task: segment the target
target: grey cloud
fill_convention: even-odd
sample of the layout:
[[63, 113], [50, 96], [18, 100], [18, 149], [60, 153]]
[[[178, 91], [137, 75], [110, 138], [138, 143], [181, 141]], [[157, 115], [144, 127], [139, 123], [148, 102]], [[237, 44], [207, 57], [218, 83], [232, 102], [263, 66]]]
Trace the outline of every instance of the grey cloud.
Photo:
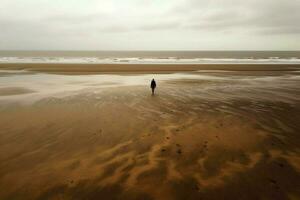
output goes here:
[[[272, 34], [282, 34], [286, 32], [290, 34], [295, 30], [294, 34], [298, 34], [297, 27], [300, 20], [300, 12], [297, 11], [300, 7], [300, 1], [296, 0], [292, 0], [284, 1], [280, 0], [250, 1], [250, 3], [245, 1], [225, 1], [221, 4], [217, 1], [212, 1], [212, 3], [203, 4], [203, 1], [193, 1], [188, 4], [184, 4], [173, 9], [174, 14], [180, 11], [184, 12], [182, 17], [186, 28], [214, 31], [225, 30], [229, 29], [234, 30], [241, 29], [239, 30], [257, 31], [257, 29], [263, 30], [258, 32], [266, 32], [265, 29], [272, 30]], [[208, 9], [203, 11], [203, 8], [207, 8]]]
[[262, 28], [256, 31], [258, 32], [258, 33], [267, 35], [271, 35], [286, 34], [300, 34], [300, 27], [278, 27], [276, 28], [273, 27], [269, 28]]
[[109, 20], [109, 15], [102, 13], [94, 13], [96, 14], [80, 15], [62, 14], [49, 16], [44, 19], [43, 20], [54, 23], [69, 23], [74, 24], [83, 23], [87, 23], [95, 22], [103, 20]]
[[[291, 41], [300, 39], [300, 32], [298, 26], [300, 19], [300, 0], [220, 0], [167, 0], [163, 1], [131, 0], [118, 1], [116, 0], [88, 1], [81, 0], [75, 1], [64, 0], [61, 4], [56, 1], [45, 0], [43, 4], [35, 0], [4, 0], [0, 7], [0, 39], [0, 49], [11, 48], [40, 48], [44, 49], [57, 47], [66, 49], [73, 48], [79, 49], [83, 47], [94, 49], [100, 47], [122, 49], [133, 48], [144, 49], [157, 47], [159, 49], [197, 48], [197, 46], [208, 49], [212, 47], [211, 41], [215, 41], [219, 33], [230, 33], [232, 39], [241, 38], [239, 43], [244, 45], [230, 47], [233, 42], [217, 39], [221, 48], [238, 48], [243, 49], [247, 42], [247, 38], [254, 38], [258, 41], [269, 41], [269, 44], [275, 43], [270, 48], [279, 48]], [[270, 41], [269, 36], [276, 36], [276, 41]], [[293, 47], [300, 48], [300, 44]], [[261, 48], [257, 43], [257, 48]]]
[[138, 27], [137, 28], [137, 29], [145, 31], [149, 31], [166, 30], [181, 28], [179, 27], [181, 26], [180, 22], [173, 21], [171, 22], [161, 22], [145, 24]]

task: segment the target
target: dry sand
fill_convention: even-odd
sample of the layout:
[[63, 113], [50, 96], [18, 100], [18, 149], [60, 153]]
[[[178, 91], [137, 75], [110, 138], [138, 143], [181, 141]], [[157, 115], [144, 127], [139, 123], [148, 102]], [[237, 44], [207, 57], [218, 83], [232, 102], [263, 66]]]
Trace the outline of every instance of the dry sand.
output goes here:
[[300, 136], [300, 99], [299, 80], [278, 83], [264, 86], [256, 85], [246, 81], [243, 88], [233, 77], [231, 82], [203, 80], [174, 80], [159, 82], [157, 95], [151, 96], [148, 86], [127, 86], [102, 89], [95, 93], [87, 91], [65, 97], [47, 97], [29, 105], [24, 105], [13, 103], [0, 106], [0, 199], [161, 199], [165, 200], [176, 199], [300, 199]]

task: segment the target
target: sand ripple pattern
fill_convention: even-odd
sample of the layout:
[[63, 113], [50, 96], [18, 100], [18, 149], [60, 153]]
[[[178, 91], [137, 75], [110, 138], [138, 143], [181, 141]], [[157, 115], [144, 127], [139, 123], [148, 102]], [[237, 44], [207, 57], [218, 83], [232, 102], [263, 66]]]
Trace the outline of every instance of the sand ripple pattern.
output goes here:
[[56, 96], [44, 98], [32, 104], [24, 105], [14, 102], [1, 104], [0, 123], [0, 199], [7, 199], [221, 199], [300, 199], [299, 185], [300, 181], [300, 140], [299, 136], [300, 106], [300, 88], [299, 79], [285, 74], [279, 77], [266, 77], [241, 74], [229, 78], [227, 74], [213, 80], [183, 79], [166, 80], [160, 83], [156, 96], [149, 95], [148, 87], [140, 86], [128, 86], [109, 88], [88, 89], [65, 96]]

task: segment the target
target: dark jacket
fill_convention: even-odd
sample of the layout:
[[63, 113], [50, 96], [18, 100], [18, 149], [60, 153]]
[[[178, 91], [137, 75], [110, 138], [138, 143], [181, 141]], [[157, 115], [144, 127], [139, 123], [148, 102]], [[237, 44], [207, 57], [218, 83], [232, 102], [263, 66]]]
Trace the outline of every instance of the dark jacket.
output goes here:
[[151, 83], [151, 88], [155, 88], [156, 87], [156, 83], [155, 80], [152, 80]]

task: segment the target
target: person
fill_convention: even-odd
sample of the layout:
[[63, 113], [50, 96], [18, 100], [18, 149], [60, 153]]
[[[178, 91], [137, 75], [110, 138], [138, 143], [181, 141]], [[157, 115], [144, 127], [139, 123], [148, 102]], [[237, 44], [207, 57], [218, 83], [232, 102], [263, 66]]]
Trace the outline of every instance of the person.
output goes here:
[[154, 79], [152, 79], [150, 87], [151, 87], [152, 91], [152, 95], [154, 95], [154, 91], [156, 87], [156, 83]]

